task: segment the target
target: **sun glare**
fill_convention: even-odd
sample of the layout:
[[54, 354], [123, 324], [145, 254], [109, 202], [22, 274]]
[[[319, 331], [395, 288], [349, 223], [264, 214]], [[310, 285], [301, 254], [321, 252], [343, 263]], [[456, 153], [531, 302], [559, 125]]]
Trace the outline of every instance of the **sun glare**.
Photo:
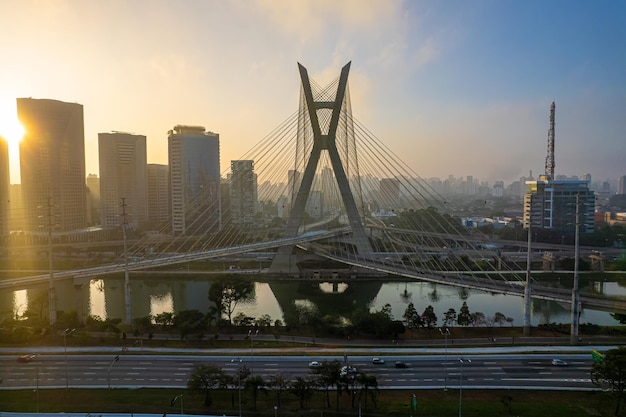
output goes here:
[[20, 124], [16, 117], [12, 115], [9, 117], [0, 114], [0, 136], [4, 137], [7, 142], [11, 144], [16, 144], [20, 142], [24, 135], [25, 131], [24, 127]]

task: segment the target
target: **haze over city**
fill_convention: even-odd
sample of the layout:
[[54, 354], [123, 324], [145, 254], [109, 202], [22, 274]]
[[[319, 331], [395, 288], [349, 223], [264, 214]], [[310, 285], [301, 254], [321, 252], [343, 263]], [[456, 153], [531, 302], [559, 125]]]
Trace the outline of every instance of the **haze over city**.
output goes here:
[[[50, 98], [84, 105], [86, 173], [98, 173], [98, 132], [125, 131], [147, 136], [148, 162], [167, 164], [167, 131], [177, 124], [201, 125], [220, 135], [222, 171], [297, 110], [300, 85], [296, 62], [305, 64], [314, 80], [323, 86], [337, 77], [342, 66], [351, 61], [350, 87], [353, 115], [422, 177], [473, 176], [488, 180], [512, 181], [530, 173], [543, 173], [551, 101], [556, 101], [556, 174], [567, 175], [591, 174], [594, 180], [614, 179], [626, 173], [624, 140], [626, 129], [626, 58], [623, 47], [626, 36], [626, 4], [619, 1], [445, 1], [203, 1], [109, 1], [6, 1], [0, 4], [1, 47], [4, 63], [0, 68], [0, 133], [11, 140], [15, 156], [15, 99], [19, 97]], [[17, 160], [11, 160], [11, 182], [18, 182]]]

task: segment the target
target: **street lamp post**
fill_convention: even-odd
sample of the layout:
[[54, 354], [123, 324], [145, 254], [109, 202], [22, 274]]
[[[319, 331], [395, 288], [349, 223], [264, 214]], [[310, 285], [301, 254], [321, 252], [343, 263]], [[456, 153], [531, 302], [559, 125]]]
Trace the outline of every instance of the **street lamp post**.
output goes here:
[[64, 355], [65, 369], [66, 389], [70, 388], [69, 387], [68, 369], [67, 354], [67, 336], [72, 334], [76, 329], [72, 329], [66, 328], [63, 333], [64, 343]]
[[250, 345], [251, 355], [250, 364], [250, 368], [251, 376], [253, 373], [253, 367], [254, 353], [253, 349], [254, 337], [258, 336], [259, 330], [254, 331], [254, 333], [251, 328], [248, 332], [248, 336], [250, 339]]
[[576, 196], [575, 245], [574, 256], [574, 275], [572, 292], [571, 297], [572, 304], [571, 305], [571, 314], [570, 343], [575, 345], [578, 341], [579, 321], [579, 316], [580, 312], [579, 307], [580, 300], [579, 287], [579, 248], [580, 226], [580, 201], [578, 193]]
[[445, 351], [444, 372], [444, 391], [447, 391], [447, 368], [448, 352], [447, 348], [448, 346], [447, 341], [450, 334], [450, 332], [449, 328], [445, 327], [444, 329], [440, 328], [439, 327], [439, 332], [444, 336], [445, 340]]
[[464, 363], [471, 363], [471, 359], [466, 359], [460, 358], [459, 361], [461, 365], [460, 379], [459, 386], [459, 417], [462, 417], [462, 396], [463, 376], [463, 367]]
[[241, 366], [242, 360], [239, 358], [235, 359], [237, 360], [233, 359], [232, 358], [231, 363], [237, 363], [238, 386], [238, 399], [239, 417], [242, 417], [242, 413], [241, 392]]
[[111, 389], [111, 382], [110, 375], [111, 369], [113, 365], [115, 362], [119, 361], [120, 357], [117, 354], [111, 362], [108, 368], [107, 373], [108, 388]]
[[179, 398], [180, 400], [180, 412], [181, 416], [184, 412], [183, 403], [183, 394], [181, 394], [179, 395], [174, 397], [171, 401], [171, 405], [172, 407]]
[[38, 362], [35, 362], [36, 374], [36, 412], [39, 413], [39, 370], [39, 366]]

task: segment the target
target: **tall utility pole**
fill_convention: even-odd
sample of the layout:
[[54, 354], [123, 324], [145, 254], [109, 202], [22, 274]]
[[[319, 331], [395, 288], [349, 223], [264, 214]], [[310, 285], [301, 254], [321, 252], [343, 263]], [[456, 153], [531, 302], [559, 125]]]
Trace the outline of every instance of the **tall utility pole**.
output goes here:
[[126, 234], [127, 218], [125, 198], [122, 196], [120, 206], [122, 209], [122, 217], [123, 245], [124, 257], [125, 295], [125, 325], [130, 326], [132, 321], [131, 312], [130, 287], [128, 264], [127, 247], [127, 238]]
[[532, 253], [531, 249], [532, 235], [531, 231], [532, 221], [532, 214], [528, 225], [527, 255], [526, 278], [524, 290], [524, 299], [523, 322], [523, 332], [524, 336], [530, 336], [531, 320], [531, 296], [532, 292], [531, 285], [531, 261]]
[[49, 319], [50, 325], [54, 325], [57, 321], [56, 300], [56, 296], [54, 280], [53, 260], [52, 249], [52, 230], [53, 226], [52, 217], [53, 219], [51, 197], [48, 197], [46, 206], [47, 210], [48, 254], [49, 282], [48, 298], [49, 304]]
[[550, 180], [554, 180], [555, 168], [555, 158], [554, 154], [555, 140], [555, 102], [552, 102], [550, 109], [550, 125], [548, 133], [548, 144], [547, 155], [545, 165], [545, 174]]
[[579, 306], [580, 302], [579, 295], [579, 239], [580, 217], [580, 205], [579, 196], [577, 193], [576, 198], [575, 243], [575, 250], [574, 254], [575, 258], [574, 267], [574, 277], [571, 300], [572, 303], [571, 308], [571, 319], [570, 340], [570, 344], [576, 344], [578, 341], [579, 319]]

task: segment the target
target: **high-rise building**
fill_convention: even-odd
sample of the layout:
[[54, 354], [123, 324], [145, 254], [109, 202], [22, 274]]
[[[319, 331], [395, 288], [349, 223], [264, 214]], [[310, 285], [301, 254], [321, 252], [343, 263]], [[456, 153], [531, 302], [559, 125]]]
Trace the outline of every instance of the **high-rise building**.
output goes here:
[[395, 178], [380, 178], [379, 189], [380, 199], [379, 204], [382, 209], [390, 210], [394, 210], [401, 207], [400, 181]]
[[176, 235], [202, 234], [218, 232], [221, 227], [219, 144], [219, 135], [205, 130], [203, 126], [193, 126], [177, 125], [168, 133], [168, 149], [170, 176], [170, 195], [172, 223], [172, 233]]
[[25, 213], [22, 194], [22, 188], [21, 184], [11, 184], [9, 190], [9, 199], [8, 210], [9, 226], [11, 230], [20, 231], [26, 230], [24, 213]]
[[86, 228], [86, 197], [83, 105], [47, 99], [17, 98], [17, 117], [26, 131], [19, 145], [21, 182], [25, 209], [26, 227], [28, 231], [44, 231], [49, 227], [62, 232]]
[[162, 230], [163, 226], [169, 222], [170, 218], [169, 177], [169, 166], [160, 164], [147, 164], [147, 187], [148, 213], [148, 220], [149, 228], [156, 230]]
[[550, 229], [563, 236], [574, 236], [577, 222], [576, 213], [578, 209], [579, 217], [580, 233], [593, 233], [594, 227], [595, 194], [590, 190], [588, 181], [574, 180], [551, 180], [541, 175], [537, 181], [526, 181], [527, 189], [524, 199], [524, 227]]
[[249, 227], [254, 224], [257, 207], [257, 177], [254, 171], [254, 161], [250, 160], [231, 160], [230, 187], [229, 186], [230, 203], [230, 218], [233, 225], [237, 227]]
[[8, 142], [0, 135], [0, 239], [9, 234], [10, 228], [9, 212], [8, 209], [10, 198], [9, 194], [10, 182], [9, 155], [9, 151]]
[[626, 175], [624, 176], [619, 177], [618, 188], [618, 194], [626, 194]]
[[120, 132], [98, 133], [100, 179], [101, 223], [103, 228], [108, 229], [118, 228], [123, 222], [131, 229], [138, 229], [146, 224], [147, 216], [146, 179], [147, 154], [146, 149], [146, 136]]
[[88, 195], [87, 198], [87, 223], [90, 225], [94, 225], [101, 224], [100, 207], [100, 180], [98, 175], [89, 173], [87, 177], [86, 182]]

